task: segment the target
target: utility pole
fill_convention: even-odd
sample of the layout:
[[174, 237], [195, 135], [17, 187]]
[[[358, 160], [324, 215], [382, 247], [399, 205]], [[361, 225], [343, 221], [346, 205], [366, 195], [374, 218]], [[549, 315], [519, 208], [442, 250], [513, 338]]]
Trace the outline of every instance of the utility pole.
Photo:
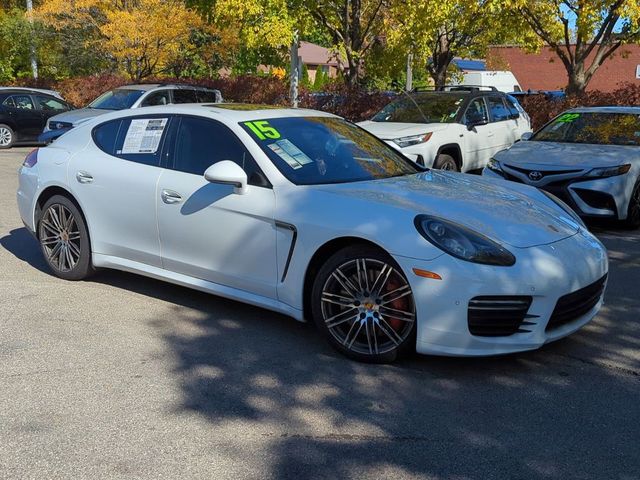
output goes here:
[[290, 51], [290, 95], [291, 103], [293, 108], [298, 108], [299, 98], [299, 94], [298, 90], [300, 74], [300, 60], [298, 56], [298, 46], [299, 40], [297, 29], [294, 33]]
[[405, 91], [409, 92], [413, 89], [412, 84], [412, 67], [413, 55], [414, 54], [410, 53], [407, 55], [406, 76], [406, 82]]
[[31, 64], [33, 77], [34, 81], [38, 79], [38, 66], [37, 62], [33, 23], [33, 4], [32, 0], [26, 0], [26, 3], [28, 18], [30, 25], [30, 32], [31, 36], [30, 40], [31, 60]]

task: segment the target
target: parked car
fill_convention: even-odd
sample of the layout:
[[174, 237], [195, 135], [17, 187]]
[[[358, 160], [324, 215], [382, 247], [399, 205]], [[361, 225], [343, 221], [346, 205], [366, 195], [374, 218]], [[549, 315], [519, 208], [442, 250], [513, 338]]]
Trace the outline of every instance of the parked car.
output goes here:
[[43, 143], [48, 143], [70, 129], [90, 119], [110, 111], [161, 105], [189, 103], [219, 103], [224, 101], [219, 90], [197, 86], [177, 84], [139, 84], [137, 85], [126, 85], [106, 92], [90, 103], [87, 107], [53, 117], [49, 121], [42, 132], [40, 139]]
[[505, 94], [494, 89], [463, 86], [452, 86], [443, 91], [421, 91], [407, 94], [388, 104], [370, 120], [357, 124], [384, 140], [421, 165], [442, 169], [468, 172], [483, 168], [494, 154], [512, 145], [525, 133], [531, 131], [529, 118], [517, 101]]
[[6, 149], [21, 143], [34, 143], [49, 118], [63, 112], [68, 112], [72, 108], [63, 100], [58, 97], [46, 93], [42, 90], [21, 88], [10, 88], [0, 88], [0, 149]]
[[560, 101], [566, 98], [566, 93], [562, 90], [532, 90], [530, 89], [525, 91], [515, 91], [510, 93], [511, 96], [519, 100], [527, 97], [531, 97], [535, 96], [543, 97], [547, 100]]
[[591, 107], [569, 110], [556, 117], [538, 131], [527, 141], [518, 143], [509, 149], [496, 155], [483, 172], [485, 176], [504, 178], [510, 181], [529, 184], [553, 193], [569, 205], [581, 216], [619, 219], [634, 229], [640, 227], [640, 107]]
[[406, 349], [417, 348], [418, 352], [451, 355], [492, 355], [533, 349], [574, 332], [588, 322], [599, 310], [608, 272], [606, 248], [582, 226], [579, 217], [552, 196], [532, 187], [422, 168], [370, 134], [339, 117], [318, 111], [223, 104], [219, 106], [175, 105], [109, 113], [74, 128], [50, 146], [29, 153], [19, 174], [18, 205], [23, 222], [37, 237], [46, 261], [55, 275], [72, 281], [87, 278], [98, 267], [116, 268], [153, 277], [277, 311], [299, 320], [312, 319], [334, 347], [355, 359], [388, 362]]

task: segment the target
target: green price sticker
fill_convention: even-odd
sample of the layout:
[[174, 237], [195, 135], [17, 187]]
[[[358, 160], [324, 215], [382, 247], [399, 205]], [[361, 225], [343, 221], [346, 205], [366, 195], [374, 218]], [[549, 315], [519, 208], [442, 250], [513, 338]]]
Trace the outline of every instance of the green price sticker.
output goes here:
[[557, 119], [557, 122], [567, 123], [572, 122], [581, 116], [580, 115], [579, 113], [567, 113], [562, 115]]
[[260, 140], [273, 139], [278, 139], [282, 136], [280, 134], [274, 127], [270, 126], [268, 121], [253, 121], [244, 123]]

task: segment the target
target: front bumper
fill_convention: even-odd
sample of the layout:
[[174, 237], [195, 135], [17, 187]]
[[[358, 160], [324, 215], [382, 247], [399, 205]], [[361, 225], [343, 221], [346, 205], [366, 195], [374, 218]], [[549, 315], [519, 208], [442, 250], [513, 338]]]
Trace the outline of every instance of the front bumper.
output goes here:
[[[394, 256], [407, 276], [414, 293], [418, 321], [416, 350], [420, 353], [459, 356], [484, 356], [517, 352], [536, 349], [546, 343], [569, 335], [590, 321], [602, 305], [602, 297], [591, 309], [574, 320], [552, 329], [546, 329], [559, 298], [588, 286], [605, 276], [608, 270], [608, 262], [604, 246], [588, 232], [582, 229], [576, 235], [551, 244], [527, 248], [509, 248], [518, 260], [513, 267], [497, 267], [475, 264], [444, 255], [428, 262], [407, 257]], [[504, 336], [489, 337], [473, 335], [469, 332], [468, 311], [470, 299], [480, 296], [504, 296], [529, 296], [532, 300], [528, 313], [527, 331]], [[413, 274], [413, 268], [431, 271], [439, 274], [443, 280], [426, 279]]]
[[489, 168], [485, 168], [482, 173], [483, 177], [500, 178], [541, 188], [557, 196], [574, 209], [580, 216], [587, 217], [626, 219], [628, 206], [635, 183], [635, 177], [631, 172], [623, 175], [603, 178], [586, 178], [582, 176], [561, 176], [556, 180], [551, 181], [545, 180], [538, 182], [528, 181], [520, 172], [505, 170], [503, 176]]

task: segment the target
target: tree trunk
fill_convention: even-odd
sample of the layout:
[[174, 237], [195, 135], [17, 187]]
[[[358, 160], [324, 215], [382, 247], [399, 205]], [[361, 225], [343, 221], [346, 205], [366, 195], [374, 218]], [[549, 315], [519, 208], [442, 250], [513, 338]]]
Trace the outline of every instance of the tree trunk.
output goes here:
[[584, 71], [584, 66], [580, 64], [572, 66], [568, 71], [568, 83], [566, 89], [566, 94], [569, 96], [578, 96], [583, 94], [588, 84], [589, 79]]

